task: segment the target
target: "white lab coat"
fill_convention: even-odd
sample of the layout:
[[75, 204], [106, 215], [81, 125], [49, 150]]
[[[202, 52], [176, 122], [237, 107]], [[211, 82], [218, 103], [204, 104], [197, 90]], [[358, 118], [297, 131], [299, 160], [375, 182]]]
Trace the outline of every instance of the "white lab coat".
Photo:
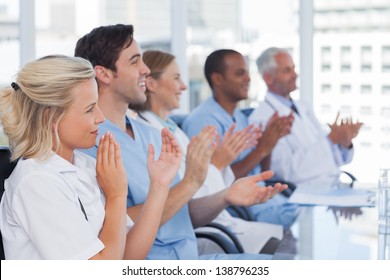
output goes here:
[[[312, 179], [316, 179], [324, 177], [337, 177], [339, 173], [339, 166], [347, 163], [351, 161], [353, 156], [353, 148], [348, 150], [344, 149], [344, 155], [341, 146], [337, 145], [331, 144], [328, 138], [328, 134], [315, 116], [313, 110], [302, 102], [298, 101], [294, 101], [300, 115], [294, 113], [294, 122], [290, 134], [280, 139], [272, 152], [271, 161], [271, 168], [275, 173], [275, 177], [298, 184]], [[276, 110], [281, 117], [290, 114], [291, 110], [289, 107], [282, 103], [272, 94], [268, 92], [264, 101], [260, 103], [258, 108], [253, 111], [249, 118], [249, 123], [257, 125], [261, 123], [264, 128]]]
[[[105, 198], [96, 180], [96, 160], [78, 151], [74, 151], [74, 165], [54, 153], [45, 161], [40, 161], [36, 159], [20, 159], [12, 174], [5, 182], [5, 191], [0, 206], [0, 226], [4, 245], [6, 259], [73, 259], [78, 260], [91, 258], [103, 249], [104, 245], [99, 236], [105, 217]], [[127, 231], [134, 223], [127, 216]], [[81, 210], [80, 201], [82, 203], [85, 213]]]
[[[232, 216], [227, 210], [223, 210], [213, 221], [221, 224], [227, 227], [234, 232], [241, 243], [246, 253], [258, 253], [269, 239], [272, 237], [282, 239], [283, 235], [283, 229], [281, 225], [272, 224], [260, 222], [249, 222]], [[235, 179], [233, 172], [230, 167], [226, 167], [222, 172], [213, 165], [209, 164], [208, 172], [205, 180], [202, 186], [194, 196], [196, 198], [211, 195], [224, 189], [230, 186]], [[179, 171], [179, 176], [183, 179], [185, 171], [185, 159], [189, 142], [188, 136], [179, 128], [177, 128], [174, 133], [175, 136], [178, 141], [183, 154], [182, 162]], [[153, 113], [147, 111], [141, 113], [141, 117], [137, 117], [138, 120], [161, 130], [164, 126]], [[201, 254], [211, 253], [207, 251], [211, 249], [210, 245], [202, 244], [199, 248]], [[211, 228], [207, 228], [208, 231], [217, 231]], [[196, 230], [202, 231], [206, 228], [200, 228]]]

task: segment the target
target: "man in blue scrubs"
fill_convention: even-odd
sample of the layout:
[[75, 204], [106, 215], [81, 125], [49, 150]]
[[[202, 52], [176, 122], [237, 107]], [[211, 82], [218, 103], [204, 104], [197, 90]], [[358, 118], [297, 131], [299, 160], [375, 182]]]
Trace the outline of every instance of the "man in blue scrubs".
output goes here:
[[[133, 25], [117, 25], [97, 27], [79, 40], [76, 45], [75, 54], [91, 61], [95, 69], [99, 92], [98, 105], [107, 119], [99, 127], [99, 135], [103, 134], [107, 131], [112, 132], [121, 146], [122, 156], [129, 180], [128, 209], [128, 214], [134, 221], [139, 213], [145, 200], [150, 184], [147, 168], [147, 153], [149, 144], [153, 144], [157, 157], [161, 148], [161, 136], [158, 130], [126, 117], [126, 113], [129, 103], [136, 104], [145, 102], [145, 80], [150, 71], [142, 59], [142, 54], [137, 42], [133, 37]], [[190, 153], [194, 155], [187, 158], [187, 165], [189, 170], [181, 181], [175, 179], [170, 190], [162, 217], [161, 225], [154, 244], [147, 259], [271, 259], [270, 255], [252, 254], [240, 254], [234, 255], [218, 254], [198, 256], [197, 245], [193, 227], [206, 224], [227, 206], [228, 199], [219, 194], [199, 199], [191, 199], [193, 195], [203, 183], [212, 151], [215, 129], [209, 126], [200, 134], [192, 144], [196, 148]], [[96, 147], [85, 152], [96, 157]], [[266, 179], [259, 175], [253, 183], [255, 185], [257, 181]]]

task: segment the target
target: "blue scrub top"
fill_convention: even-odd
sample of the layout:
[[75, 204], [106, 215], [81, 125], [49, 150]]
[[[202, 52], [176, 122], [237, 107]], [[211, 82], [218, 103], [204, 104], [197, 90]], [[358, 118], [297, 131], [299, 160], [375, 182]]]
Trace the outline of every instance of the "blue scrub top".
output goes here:
[[[99, 125], [99, 135], [98, 139], [109, 130], [113, 134], [120, 145], [124, 164], [128, 178], [128, 193], [127, 206], [129, 207], [144, 203], [149, 189], [150, 181], [147, 169], [147, 162], [148, 144], [153, 144], [156, 152], [156, 159], [158, 159], [162, 144], [160, 131], [152, 127], [147, 126], [136, 120], [131, 120], [127, 118], [126, 121], [133, 129], [135, 139], [133, 139], [114, 124], [106, 119], [103, 123]], [[187, 204], [186, 204], [169, 220], [159, 229], [157, 236], [152, 248], [149, 253], [147, 259], [198, 259], [198, 254], [196, 238], [191, 222]], [[97, 145], [87, 150], [81, 150], [96, 159]], [[180, 181], [177, 175], [170, 187], [175, 185]]]

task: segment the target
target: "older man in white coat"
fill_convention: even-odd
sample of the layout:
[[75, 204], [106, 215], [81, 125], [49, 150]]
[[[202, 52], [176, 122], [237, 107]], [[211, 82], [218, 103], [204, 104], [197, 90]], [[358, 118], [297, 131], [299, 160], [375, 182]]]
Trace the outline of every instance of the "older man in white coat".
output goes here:
[[258, 69], [268, 89], [264, 101], [253, 112], [249, 118], [249, 123], [266, 125], [271, 116], [277, 111], [281, 116], [294, 112], [294, 122], [290, 133], [278, 141], [272, 153], [271, 160], [271, 168], [277, 178], [298, 184], [323, 177], [338, 176], [340, 166], [351, 161], [354, 151], [352, 140], [357, 135], [362, 124], [354, 122], [350, 119], [345, 119], [338, 123], [338, 115], [334, 124], [330, 126], [330, 131], [326, 132], [315, 116], [312, 108], [300, 101], [293, 100], [289, 94], [297, 88], [296, 83], [297, 76], [294, 63], [287, 50], [278, 48], [269, 48], [262, 53], [257, 60]]

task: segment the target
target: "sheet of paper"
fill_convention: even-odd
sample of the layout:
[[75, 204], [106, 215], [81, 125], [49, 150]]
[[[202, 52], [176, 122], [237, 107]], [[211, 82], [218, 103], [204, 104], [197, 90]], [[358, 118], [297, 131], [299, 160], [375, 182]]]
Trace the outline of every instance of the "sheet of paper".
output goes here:
[[289, 202], [292, 203], [304, 205], [324, 205], [329, 206], [352, 207], [375, 207], [375, 200], [376, 196], [375, 192], [362, 189], [348, 188], [316, 188], [298, 187], [289, 199]]

